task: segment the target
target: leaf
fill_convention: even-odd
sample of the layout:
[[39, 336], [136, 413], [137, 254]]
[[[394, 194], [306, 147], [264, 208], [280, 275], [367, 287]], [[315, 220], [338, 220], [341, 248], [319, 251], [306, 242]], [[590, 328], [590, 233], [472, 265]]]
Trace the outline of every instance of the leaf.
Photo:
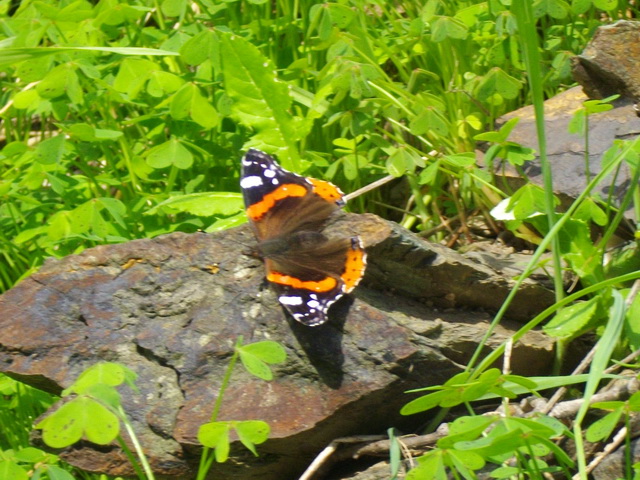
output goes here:
[[402, 457], [402, 453], [399, 440], [396, 435], [395, 429], [391, 427], [387, 429], [387, 433], [389, 438], [389, 464], [391, 472], [391, 480], [397, 480], [398, 473], [400, 472]]
[[203, 127], [209, 129], [219, 125], [219, 115], [213, 106], [201, 94], [199, 88], [192, 83], [187, 83], [181, 87], [171, 99], [170, 108], [171, 116], [177, 119], [182, 119], [189, 116], [197, 123]]
[[268, 364], [281, 363], [286, 359], [286, 353], [282, 347], [278, 343], [270, 341], [264, 341], [242, 346], [237, 348], [242, 363], [249, 373], [264, 380], [271, 380], [273, 375]]
[[276, 77], [270, 62], [256, 47], [240, 37], [221, 33], [221, 46], [225, 53], [222, 57], [224, 84], [227, 94], [233, 99], [232, 112], [239, 122], [257, 131], [253, 141], [259, 141], [269, 146], [269, 150], [278, 155], [284, 168], [295, 171], [300, 170], [299, 159], [297, 154], [296, 143], [299, 137], [289, 110], [291, 106], [291, 98], [287, 85]]
[[485, 416], [480, 415], [476, 416], [471, 416], [459, 417], [450, 424], [449, 434], [437, 441], [438, 448], [453, 448], [456, 442], [476, 439], [479, 436], [492, 424], [497, 421], [495, 416]]
[[65, 390], [66, 393], [72, 392], [79, 393], [84, 393], [88, 388], [98, 384], [102, 384], [114, 387], [126, 383], [131, 386], [135, 380], [137, 376], [131, 369], [123, 365], [111, 362], [100, 362], [86, 369], [81, 374], [69, 389]]
[[496, 143], [504, 143], [520, 120], [518, 116], [507, 121], [498, 131], [481, 133], [474, 136], [474, 139], [480, 141], [484, 141]]
[[440, 402], [448, 396], [449, 392], [442, 390], [419, 397], [404, 405], [400, 411], [401, 415], [409, 415], [426, 411], [436, 407], [440, 404]]
[[63, 448], [73, 444], [83, 437], [92, 442], [102, 445], [106, 445], [115, 439], [119, 432], [119, 422], [117, 417], [103, 406], [91, 398], [80, 396], [64, 405], [34, 426], [43, 430], [43, 440], [49, 446], [55, 448]]
[[161, 4], [161, 9], [163, 14], [170, 17], [177, 17], [183, 14], [186, 8], [187, 4], [187, 0], [163, 0]]
[[545, 198], [545, 193], [543, 189], [533, 184], [527, 184], [520, 188], [511, 198], [509, 202], [509, 208], [512, 212], [515, 219], [523, 220], [531, 218], [536, 216], [543, 215], [546, 207]]
[[421, 185], [426, 185], [435, 186], [438, 178], [438, 174], [440, 170], [441, 159], [438, 159], [434, 161], [423, 170], [420, 173], [418, 180]]
[[[559, 387], [583, 383], [589, 379], [587, 374], [581, 375], [560, 376], [546, 377], [529, 377], [528, 380], [534, 382], [536, 387], [530, 388], [530, 385], [524, 386], [508, 381], [503, 384], [503, 387], [506, 388], [515, 393], [520, 394], [528, 393], [532, 390], [539, 391], [550, 389], [555, 389]], [[493, 392], [489, 392], [477, 400], [485, 400], [495, 398], [500, 396]], [[604, 378], [610, 378], [608, 379], [619, 378], [614, 375], [605, 375]]]
[[535, 159], [535, 151], [531, 148], [509, 142], [508, 141], [504, 148], [504, 152], [502, 153], [505, 159], [512, 165], [517, 166], [522, 166], [526, 160], [527, 161]]
[[522, 82], [511, 76], [498, 67], [494, 67], [488, 72], [480, 82], [476, 92], [476, 94], [481, 101], [488, 101], [495, 93], [506, 99], [513, 99], [517, 97], [522, 87]]
[[266, 422], [258, 420], [250, 420], [246, 421], [239, 421], [234, 423], [234, 427], [242, 444], [256, 456], [258, 456], [254, 445], [263, 443], [267, 440], [270, 432], [270, 427]]
[[630, 411], [634, 411], [635, 412], [640, 411], [640, 392], [636, 392], [627, 400], [627, 404]]
[[166, 94], [174, 93], [185, 84], [184, 80], [178, 76], [168, 72], [158, 70], [151, 73], [147, 86], [147, 92], [154, 97], [162, 97]]
[[26, 447], [20, 449], [15, 452], [14, 457], [17, 461], [27, 463], [32, 463], [41, 462], [45, 460], [48, 454], [42, 450], [32, 447]]
[[442, 115], [435, 107], [429, 106], [411, 120], [409, 126], [411, 133], [415, 135], [421, 135], [430, 132], [439, 136], [445, 136], [449, 134], [449, 130], [447, 124]]
[[41, 98], [35, 89], [29, 89], [17, 93], [13, 98], [13, 106], [17, 109], [23, 109], [36, 108], [40, 102]]
[[190, 65], [200, 65], [206, 60], [219, 56], [219, 39], [215, 32], [208, 30], [203, 30], [185, 42], [180, 49], [180, 55], [185, 62]]
[[618, 0], [593, 0], [593, 5], [597, 8], [607, 11], [611, 11], [617, 8], [618, 4]]
[[102, 383], [98, 383], [87, 388], [83, 392], [83, 394], [95, 400], [99, 401], [99, 403], [107, 407], [112, 408], [115, 412], [121, 405], [121, 399], [119, 394], [115, 387], [107, 385]]
[[608, 216], [596, 203], [592, 198], [585, 198], [573, 215], [574, 218], [586, 221], [593, 221], [596, 225], [605, 226], [608, 221]]
[[415, 159], [409, 150], [403, 147], [397, 147], [386, 161], [386, 167], [389, 174], [398, 177], [402, 176], [408, 171], [414, 171], [416, 166]]
[[475, 154], [471, 152], [467, 153], [463, 153], [447, 155], [443, 157], [444, 162], [456, 168], [464, 168], [474, 166], [476, 162]]
[[247, 353], [247, 352], [255, 356], [265, 363], [272, 364], [283, 363], [286, 359], [286, 352], [280, 344], [276, 342], [266, 340], [268, 341], [261, 341], [245, 345], [239, 348], [240, 351]]
[[189, 150], [181, 144], [181, 142], [174, 138], [168, 141], [154, 147], [147, 152], [146, 159], [147, 164], [154, 168], [165, 168], [172, 165], [181, 169], [186, 169], [192, 166], [193, 160], [193, 156]]
[[449, 453], [453, 464], [454, 464], [459, 471], [463, 471], [461, 467], [465, 467], [471, 470], [478, 470], [484, 467], [486, 462], [482, 456], [474, 452], [469, 451], [451, 450]]
[[26, 470], [25, 470], [15, 462], [7, 460], [0, 460], [0, 478], [10, 480], [27, 480], [30, 478]]
[[640, 295], [636, 295], [631, 304], [627, 309], [625, 321], [625, 337], [627, 338], [632, 349], [636, 350], [640, 348], [640, 321], [637, 320], [640, 319]]
[[544, 326], [543, 330], [549, 335], [555, 337], [566, 338], [571, 337], [581, 332], [593, 317], [597, 309], [599, 298], [594, 297], [586, 301], [580, 302], [563, 308]]
[[149, 48], [127, 47], [90, 47], [28, 47], [6, 48], [0, 49], [0, 67], [4, 67], [16, 63], [26, 61], [31, 61], [42, 57], [59, 53], [77, 51], [92, 51], [114, 53], [125, 55], [143, 56], [148, 55], [154, 56], [155, 55], [178, 55], [177, 52]]
[[225, 218], [220, 218], [215, 220], [211, 225], [203, 230], [207, 233], [211, 233], [221, 231], [238, 226], [242, 225], [247, 222], [247, 218], [244, 211], [232, 216]]
[[433, 24], [431, 28], [432, 34], [432, 41], [437, 43], [446, 40], [447, 38], [458, 39], [465, 39], [468, 34], [468, 28], [462, 21], [454, 17], [440, 16]]
[[101, 141], [111, 141], [122, 137], [123, 133], [119, 131], [95, 128], [95, 127], [86, 123], [78, 123], [70, 126], [68, 130], [71, 135], [79, 140], [88, 142]]
[[199, 216], [206, 216], [221, 215], [228, 216], [237, 214], [244, 211], [244, 202], [241, 194], [233, 192], [203, 192], [171, 197], [144, 213], [150, 215], [155, 215], [161, 212], [174, 214], [184, 212]]
[[119, 92], [126, 93], [132, 99], [136, 97], [142, 89], [152, 73], [159, 69], [158, 65], [149, 60], [138, 58], [125, 58], [122, 62], [119, 68], [113, 84], [114, 89]]
[[405, 480], [447, 480], [447, 476], [443, 459], [445, 452], [438, 450], [433, 450], [435, 451], [429, 452], [418, 459], [418, 466], [410, 470], [406, 475]]
[[199, 442], [204, 446], [215, 449], [215, 457], [217, 462], [221, 463], [227, 460], [230, 446], [229, 438], [230, 422], [210, 422], [200, 426], [197, 436]]
[[325, 8], [332, 23], [340, 29], [346, 29], [351, 23], [356, 16], [355, 10], [346, 5], [344, 5], [337, 3], [326, 3], [321, 7]]
[[592, 423], [588, 428], [586, 432], [586, 440], [590, 442], [595, 442], [602, 441], [608, 438], [614, 430], [623, 414], [623, 407], [619, 407], [619, 408]]
[[581, 279], [583, 283], [592, 284], [604, 280], [604, 275], [602, 257], [604, 253], [602, 249], [598, 249], [591, 238], [591, 229], [590, 224], [578, 218], [572, 217], [565, 224], [563, 228], [558, 234], [560, 250], [564, 260], [566, 260], [574, 271]]
[[501, 455], [507, 453], [512, 452], [524, 444], [523, 433], [520, 429], [506, 432], [502, 429], [494, 428], [485, 437], [481, 437], [475, 440], [458, 442], [455, 446], [457, 450], [472, 450], [485, 457]]
[[591, 6], [592, 0], [572, 0], [571, 5], [571, 9], [572, 13], [576, 15], [580, 15], [586, 12]]
[[490, 477], [497, 479], [507, 479], [516, 476], [520, 473], [520, 469], [516, 467], [506, 466], [502, 466], [495, 469], [490, 472]]
[[533, 6], [533, 10], [534, 16], [538, 18], [546, 14], [553, 18], [561, 20], [567, 16], [570, 10], [569, 5], [563, 0], [537, 0]]
[[36, 146], [35, 153], [35, 158], [39, 163], [47, 165], [60, 163], [65, 151], [65, 135], [60, 134], [42, 141]]
[[49, 480], [75, 480], [75, 477], [68, 472], [62, 468], [55, 465], [47, 465], [46, 469]]
[[71, 70], [69, 66], [65, 64], [54, 67], [50, 72], [48, 72], [45, 76], [38, 84], [36, 87], [36, 91], [41, 98], [48, 99], [52, 99], [60, 96], [66, 93], [66, 88], [71, 74]]

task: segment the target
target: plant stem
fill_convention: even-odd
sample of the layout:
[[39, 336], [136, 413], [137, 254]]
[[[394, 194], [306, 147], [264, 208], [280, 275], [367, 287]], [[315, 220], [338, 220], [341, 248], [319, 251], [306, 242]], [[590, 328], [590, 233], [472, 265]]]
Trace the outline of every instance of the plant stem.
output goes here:
[[[545, 208], [549, 229], [553, 228], [556, 220], [551, 167], [546, 154], [546, 142], [544, 118], [544, 107], [542, 83], [542, 76], [540, 68], [541, 62], [538, 43], [538, 35], [536, 31], [536, 21], [533, 15], [532, 6], [530, 0], [516, 0], [512, 7], [517, 20], [528, 76], [535, 115], [540, 164], [542, 172], [545, 195]], [[554, 269], [554, 287], [557, 302], [564, 297], [562, 273], [562, 265], [560, 256], [559, 239], [554, 236], [551, 240], [551, 247]]]
[[[243, 336], [239, 336], [234, 347], [233, 354], [225, 372], [223, 380], [210, 418], [210, 422], [215, 422], [221, 407], [224, 393], [229, 383], [233, 369], [238, 358], [239, 354], [239, 349], [242, 345], [243, 340]], [[196, 480], [204, 480], [213, 462], [214, 457], [213, 456], [210, 448], [205, 446], [203, 449], [200, 461]]]
[[128, 420], [124, 411], [121, 406], [118, 408], [118, 412], [121, 417], [122, 421], [135, 449], [143, 469], [146, 475], [148, 480], [154, 480], [155, 477], [146, 457], [146, 456], [132, 426]]

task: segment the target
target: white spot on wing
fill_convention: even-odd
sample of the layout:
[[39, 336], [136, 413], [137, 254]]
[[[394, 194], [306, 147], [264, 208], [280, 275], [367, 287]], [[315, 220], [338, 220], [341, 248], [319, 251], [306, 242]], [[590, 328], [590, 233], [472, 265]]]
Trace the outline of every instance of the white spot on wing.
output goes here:
[[307, 303], [307, 305], [312, 311], [320, 306], [320, 303], [316, 300], [309, 300]]
[[263, 172], [263, 175], [268, 178], [273, 178], [276, 174], [276, 172], [272, 169], [268, 169]]
[[303, 299], [299, 296], [280, 296], [279, 298], [279, 302], [284, 305], [293, 306], [297, 306], [302, 305], [303, 301]]
[[258, 176], [250, 176], [242, 178], [240, 184], [242, 188], [246, 189], [255, 187], [262, 186], [264, 182], [262, 178]]

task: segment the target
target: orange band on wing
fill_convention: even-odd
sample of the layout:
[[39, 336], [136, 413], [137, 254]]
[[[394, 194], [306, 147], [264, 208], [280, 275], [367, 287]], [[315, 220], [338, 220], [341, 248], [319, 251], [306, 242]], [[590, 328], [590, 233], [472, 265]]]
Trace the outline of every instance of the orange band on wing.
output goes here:
[[338, 282], [332, 277], [326, 277], [320, 281], [303, 281], [294, 277], [293, 277], [276, 272], [270, 272], [267, 276], [267, 280], [274, 283], [290, 286], [297, 289], [309, 290], [315, 292], [324, 292], [329, 291], [335, 288]]
[[345, 293], [349, 293], [358, 284], [362, 277], [366, 266], [366, 255], [363, 249], [350, 249], [347, 253], [346, 263], [344, 272], [341, 276], [345, 286]]
[[265, 195], [262, 200], [249, 206], [246, 211], [247, 214], [250, 219], [255, 221], [259, 219], [269, 210], [274, 206], [277, 201], [290, 197], [302, 197], [307, 194], [307, 190], [304, 186], [296, 184], [284, 184], [273, 191]]
[[335, 186], [328, 182], [312, 178], [308, 178], [306, 179], [312, 183], [314, 193], [318, 195], [329, 202], [334, 203], [341, 199], [343, 197], [343, 193]]

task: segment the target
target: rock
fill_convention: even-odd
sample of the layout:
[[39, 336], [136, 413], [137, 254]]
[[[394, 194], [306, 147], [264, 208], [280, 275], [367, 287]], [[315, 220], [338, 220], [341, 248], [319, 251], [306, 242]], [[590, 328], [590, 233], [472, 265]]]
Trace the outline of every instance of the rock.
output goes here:
[[640, 22], [636, 21], [620, 20], [614, 24], [598, 27], [592, 39], [581, 54], [572, 58], [572, 72], [575, 80], [582, 85], [586, 94], [591, 98], [604, 98], [614, 94], [620, 94], [636, 102], [640, 99]]
[[[295, 478], [327, 443], [339, 436], [384, 431], [388, 426], [413, 427], [416, 419], [398, 416], [399, 408], [414, 397], [401, 392], [443, 382], [462, 369], [485, 332], [491, 317], [477, 308], [496, 310], [513, 282], [482, 263], [420, 240], [405, 230], [372, 215], [344, 215], [331, 228], [360, 231], [369, 250], [369, 266], [362, 286], [333, 306], [329, 323], [312, 329], [287, 318], [265, 281], [262, 262], [240, 252], [255, 242], [248, 226], [211, 235], [178, 233], [116, 245], [100, 246], [66, 258], [46, 262], [42, 269], [0, 297], [0, 370], [31, 385], [56, 393], [69, 386], [84, 369], [100, 361], [120, 362], [138, 373], [139, 395], [122, 388], [123, 402], [155, 471], [161, 478], [190, 479], [198, 463], [197, 428], [208, 420], [235, 341], [241, 334], [246, 343], [267, 339], [279, 341], [289, 353], [286, 363], [275, 367], [275, 380], [266, 383], [237, 368], [225, 397], [219, 419], [262, 419], [271, 425], [271, 438], [259, 447], [258, 459], [242, 448], [233, 449], [231, 461], [213, 466], [215, 478], [246, 480]], [[132, 471], [117, 446], [97, 447], [85, 441], [60, 453], [63, 459], [83, 469], [115, 475], [128, 475]], [[552, 342], [539, 332], [531, 332], [513, 349], [512, 366], [516, 374], [543, 374], [552, 362]], [[529, 281], [512, 309], [514, 317], [528, 317], [554, 301], [549, 291]], [[489, 350], [499, 346], [519, 325], [505, 321], [496, 330], [484, 347]], [[427, 305], [452, 307], [441, 312]]]
[[[589, 176], [585, 161], [585, 139], [578, 135], [568, 133], [568, 125], [575, 111], [589, 98], [582, 93], [580, 87], [574, 87], [547, 100], [544, 104], [547, 153], [553, 176], [554, 192], [560, 195], [563, 204], [567, 204], [583, 192], [589, 180], [600, 171], [603, 153], [611, 147], [616, 139], [634, 139], [640, 132], [640, 119], [636, 116], [631, 100], [621, 99], [615, 102], [612, 110], [591, 115], [589, 122]], [[509, 141], [518, 143], [538, 151], [538, 143], [533, 106], [527, 106], [505, 115], [498, 121], [499, 125], [515, 117], [521, 118], [509, 137]], [[619, 205], [632, 179], [632, 174], [628, 165], [624, 162], [614, 178], [610, 175], [593, 191], [606, 199], [612, 184], [614, 201]], [[530, 181], [542, 187], [543, 182], [539, 158], [523, 165], [524, 172]], [[507, 186], [498, 181], [498, 186], [508, 190], [517, 188], [525, 182], [514, 168], [505, 163], [506, 178]], [[633, 212], [631, 207], [627, 212], [631, 218]]]
[[[615, 480], [625, 478], [632, 478], [627, 475], [627, 464], [632, 465], [640, 460], [640, 439], [636, 438], [630, 442], [629, 448], [624, 444], [606, 457], [592, 472], [592, 478], [595, 480]], [[631, 472], [633, 475], [633, 468]]]
[[[388, 461], [383, 461], [370, 466], [362, 471], [356, 473], [344, 475], [333, 475], [327, 480], [389, 480], [391, 473], [391, 467]], [[402, 467], [397, 480], [401, 480], [405, 478], [405, 471]]]

